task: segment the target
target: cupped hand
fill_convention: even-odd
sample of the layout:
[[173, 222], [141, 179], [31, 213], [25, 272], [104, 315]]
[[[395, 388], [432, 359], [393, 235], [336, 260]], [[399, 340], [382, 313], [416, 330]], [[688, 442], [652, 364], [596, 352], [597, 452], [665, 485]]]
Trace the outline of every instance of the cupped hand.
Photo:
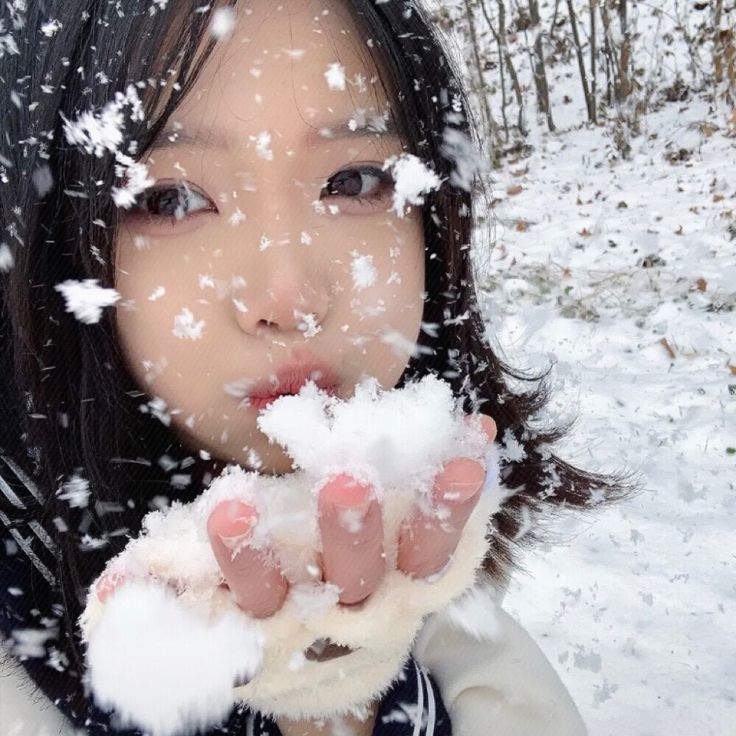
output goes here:
[[[352, 605], [363, 602], [378, 588], [386, 571], [383, 550], [383, 532], [381, 511], [372, 487], [359, 483], [348, 475], [338, 475], [321, 487], [318, 503], [320, 532], [322, 541], [322, 579], [337, 586], [341, 591], [339, 599], [343, 605]], [[397, 564], [399, 570], [413, 577], [425, 578], [443, 570], [456, 548], [465, 525], [477, 502], [485, 479], [485, 468], [481, 463], [467, 458], [457, 458], [446, 463], [436, 477], [432, 489], [432, 511], [427, 514], [416, 507], [402, 526], [399, 538]], [[219, 504], [209, 516], [207, 530], [213, 551], [227, 583], [238, 606], [251, 616], [262, 618], [272, 615], [280, 609], [288, 592], [288, 582], [268, 553], [248, 546], [247, 540], [257, 520], [256, 509], [239, 501], [231, 500]], [[496, 422], [482, 414], [481, 422], [490, 444], [496, 437]]]

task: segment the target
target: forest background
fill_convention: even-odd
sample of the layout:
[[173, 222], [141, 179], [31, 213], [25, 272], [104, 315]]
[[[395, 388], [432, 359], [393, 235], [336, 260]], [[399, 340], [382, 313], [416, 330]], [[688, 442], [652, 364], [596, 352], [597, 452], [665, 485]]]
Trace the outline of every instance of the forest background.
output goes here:
[[487, 192], [477, 246], [489, 335], [512, 363], [540, 373], [552, 364], [554, 422], [579, 417], [564, 447], [567, 457], [595, 470], [626, 467], [640, 472], [647, 489], [632, 501], [594, 516], [550, 526], [558, 542], [524, 556], [525, 572], [515, 578], [505, 604], [538, 641], [579, 704], [592, 736], [714, 735], [736, 734], [736, 546], [736, 257], [736, 4], [731, 0], [442, 0], [427, 0], [436, 21], [448, 34], [473, 86], [475, 115], [484, 125]]

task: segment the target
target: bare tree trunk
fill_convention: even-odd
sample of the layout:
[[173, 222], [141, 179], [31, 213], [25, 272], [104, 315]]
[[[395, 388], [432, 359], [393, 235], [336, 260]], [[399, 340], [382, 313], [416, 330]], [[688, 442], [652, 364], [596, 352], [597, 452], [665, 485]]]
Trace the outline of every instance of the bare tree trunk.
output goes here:
[[631, 36], [628, 28], [627, 17], [627, 0], [618, 0], [618, 11], [621, 35], [623, 39], [621, 46], [619, 57], [619, 73], [616, 95], [618, 103], [624, 101], [629, 97], [632, 90], [631, 69]]
[[[505, 142], [508, 143], [510, 137], [509, 130], [508, 121], [506, 113], [506, 109], [508, 104], [506, 91], [505, 72], [505, 67], [503, 53], [501, 45], [497, 42], [498, 59], [502, 101], [501, 112], [505, 136]], [[494, 29], [494, 36], [496, 35]]]
[[576, 18], [572, 0], [567, 0], [568, 11], [575, 48], [587, 111], [589, 123], [596, 123], [596, 114], [595, 107], [590, 92], [581, 42], [578, 30]]
[[606, 62], [606, 101], [608, 106], [612, 106], [614, 99], [614, 86], [617, 75], [616, 60], [610, 28], [610, 17], [608, 13], [607, 0], [603, 0], [599, 6], [601, 18], [603, 26], [604, 50], [604, 54]]
[[477, 31], [472, 7], [469, 0], [464, 0], [470, 38], [473, 51], [473, 55], [478, 77], [478, 87], [477, 91], [483, 115], [485, 119], [486, 127], [491, 139], [491, 159], [494, 166], [499, 165], [499, 145], [500, 139], [498, 126], [493, 116], [490, 106], [483, 76], [483, 66], [478, 41]]
[[714, 73], [716, 84], [720, 83], [723, 79], [723, 51], [720, 30], [720, 24], [722, 19], [723, 7], [723, 0], [716, 0], [714, 9], [713, 20], [714, 37], [713, 41], [714, 45], [713, 51], [714, 61]]
[[589, 0], [590, 28], [590, 63], [591, 85], [591, 96], [594, 113], [597, 113], [597, 85], [596, 62], [597, 58], [596, 35], [596, 14], [597, 0]]
[[552, 35], [554, 31], [556, 25], [559, 8], [560, 0], [555, 0], [554, 12], [553, 13], [552, 20], [550, 24], [550, 35]]
[[538, 99], [540, 109], [546, 116], [548, 128], [551, 132], [555, 131], [555, 127], [552, 115], [549, 99], [549, 89], [546, 72], [539, 12], [538, 5], [538, 0], [528, 0], [530, 16], [531, 26], [535, 34], [534, 47], [535, 60], [533, 73]]
[[611, 46], [608, 31], [609, 26], [608, 11], [605, 0], [597, 7], [599, 7], [601, 15], [601, 21], [603, 24], [603, 57], [606, 61], [606, 104], [610, 107], [613, 103], [613, 66], [611, 62]]
[[[721, 25], [724, 11], [723, 0], [716, 0], [713, 17], [713, 53], [714, 75], [716, 85], [723, 85], [723, 94], [728, 104], [733, 105], [736, 94], [736, 46], [733, 28], [723, 29]], [[720, 93], [716, 88], [716, 94]]]
[[518, 107], [518, 114], [517, 125], [521, 135], [526, 136], [527, 132], [526, 128], [524, 102], [523, 94], [516, 70], [508, 47], [506, 27], [506, 11], [504, 0], [497, 0], [498, 10], [498, 29], [497, 31], [486, 5], [485, 0], [481, 0], [480, 5], [486, 21], [499, 48], [499, 55], [503, 57], [505, 68], [508, 72]]

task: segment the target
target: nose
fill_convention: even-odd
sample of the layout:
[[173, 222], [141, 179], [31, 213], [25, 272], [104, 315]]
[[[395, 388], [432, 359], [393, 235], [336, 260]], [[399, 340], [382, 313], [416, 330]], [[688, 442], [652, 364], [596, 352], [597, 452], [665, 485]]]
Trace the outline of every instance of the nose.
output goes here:
[[329, 295], [325, 278], [315, 272], [314, 264], [310, 264], [308, 255], [295, 244], [273, 245], [259, 255], [257, 272], [252, 274], [241, 298], [237, 297], [240, 304], [234, 304], [238, 323], [243, 331], [252, 336], [259, 337], [269, 333], [280, 334], [290, 333], [312, 335], [322, 327], [329, 311]]

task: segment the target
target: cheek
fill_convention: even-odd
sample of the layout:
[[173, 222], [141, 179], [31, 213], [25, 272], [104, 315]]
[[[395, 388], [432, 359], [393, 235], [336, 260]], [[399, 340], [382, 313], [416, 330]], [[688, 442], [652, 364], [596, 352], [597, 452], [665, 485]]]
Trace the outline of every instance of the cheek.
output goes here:
[[201, 295], [197, 285], [197, 272], [183, 260], [171, 258], [171, 249], [164, 244], [151, 241], [149, 248], [138, 251], [133, 243], [123, 238], [119, 243], [116, 259], [116, 289], [122, 298], [116, 309], [116, 321], [119, 340], [130, 369], [143, 385], [152, 389], [161, 389], [160, 382], [163, 378], [174, 380], [178, 372], [184, 374], [193, 361], [201, 361], [201, 341], [180, 338], [175, 335], [194, 334], [199, 328], [206, 338], [206, 324], [199, 324], [208, 317], [207, 306], [196, 302]]
[[361, 306], [369, 308], [382, 302], [385, 307], [385, 319], [394, 323], [398, 320], [402, 322], [413, 319], [418, 322], [422, 313], [424, 281], [424, 242], [420, 223], [409, 220], [383, 224], [378, 234], [372, 233], [370, 248], [357, 249], [351, 252], [350, 271], [350, 294], [354, 305], [360, 310]]

